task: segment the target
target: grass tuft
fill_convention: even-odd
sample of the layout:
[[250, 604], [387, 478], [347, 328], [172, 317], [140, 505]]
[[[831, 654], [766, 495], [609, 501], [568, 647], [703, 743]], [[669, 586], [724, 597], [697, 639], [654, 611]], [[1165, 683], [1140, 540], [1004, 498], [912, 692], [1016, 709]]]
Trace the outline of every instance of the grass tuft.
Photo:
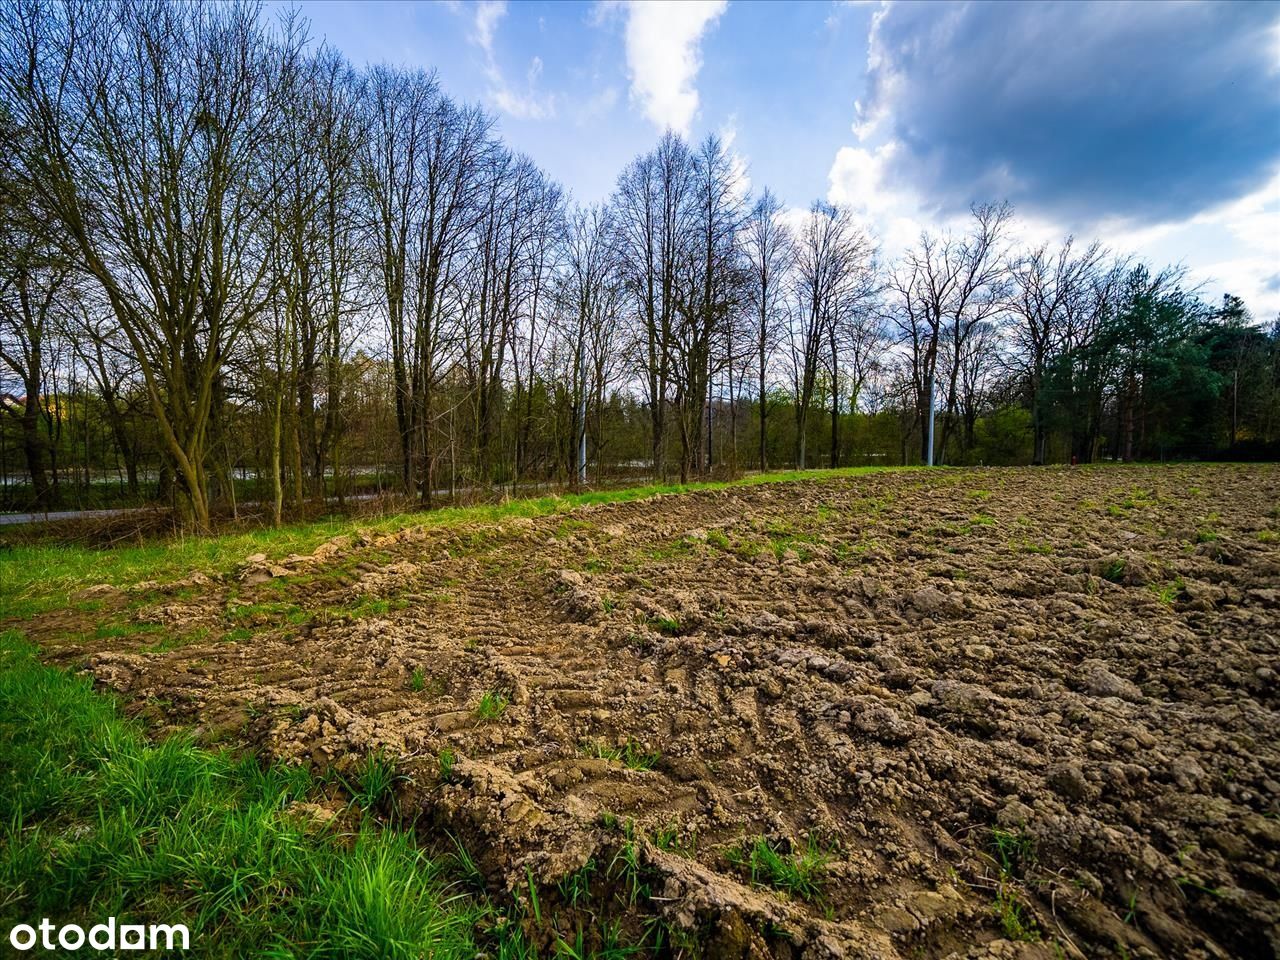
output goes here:
[[1011, 940], [1033, 942], [1041, 940], [1041, 935], [1033, 917], [1023, 901], [1017, 879], [1036, 863], [1036, 850], [1034, 837], [1021, 830], [1011, 830], [997, 827], [991, 830], [991, 842], [998, 868], [998, 875], [993, 909], [1007, 938]]
[[453, 781], [457, 759], [456, 753], [451, 749], [446, 747], [440, 750], [438, 756], [438, 779], [440, 783], [448, 784]]
[[506, 710], [509, 704], [509, 699], [507, 695], [498, 691], [487, 691], [482, 696], [475, 710], [475, 717], [480, 722], [489, 722], [498, 719]]
[[1101, 576], [1107, 581], [1115, 583], [1119, 583], [1123, 582], [1127, 568], [1127, 562], [1122, 558], [1114, 558], [1107, 563], [1101, 572]]
[[621, 763], [629, 769], [638, 770], [652, 770], [661, 759], [661, 751], [648, 751], [632, 738], [624, 744], [619, 746], [609, 746], [602, 742], [596, 742], [589, 745], [586, 750], [597, 758]]
[[808, 901], [821, 900], [825, 870], [832, 857], [831, 851], [821, 846], [811, 834], [803, 847], [798, 849], [790, 844], [776, 843], [763, 836], [747, 841], [729, 851], [726, 856], [731, 864], [749, 871], [752, 884], [767, 886]]
[[351, 794], [353, 803], [366, 813], [373, 813], [386, 808], [394, 808], [394, 792], [396, 784], [405, 780], [405, 777], [397, 772], [397, 763], [395, 757], [378, 750], [366, 756], [356, 779], [345, 784]]

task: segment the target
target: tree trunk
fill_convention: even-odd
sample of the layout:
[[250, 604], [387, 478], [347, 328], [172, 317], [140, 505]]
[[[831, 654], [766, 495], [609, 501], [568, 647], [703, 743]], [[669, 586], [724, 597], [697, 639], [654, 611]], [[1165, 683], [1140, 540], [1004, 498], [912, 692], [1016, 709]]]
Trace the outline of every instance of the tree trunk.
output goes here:
[[25, 386], [27, 392], [21, 417], [22, 437], [23, 450], [32, 484], [34, 499], [34, 506], [37, 511], [47, 511], [51, 506], [51, 492], [45, 466], [44, 456], [46, 448], [46, 442], [40, 434], [39, 427], [40, 409], [39, 402], [39, 383], [28, 380]]

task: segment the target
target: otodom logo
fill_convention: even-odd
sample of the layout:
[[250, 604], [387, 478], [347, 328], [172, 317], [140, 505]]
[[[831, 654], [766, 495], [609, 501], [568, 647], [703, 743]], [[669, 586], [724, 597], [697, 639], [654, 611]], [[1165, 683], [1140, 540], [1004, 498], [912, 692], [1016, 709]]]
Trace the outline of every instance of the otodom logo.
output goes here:
[[12, 947], [21, 952], [36, 950], [78, 950], [85, 946], [98, 951], [189, 950], [189, 930], [183, 924], [118, 924], [117, 919], [112, 917], [86, 930], [77, 924], [57, 925], [47, 918], [42, 918], [36, 928], [29, 924], [17, 924], [9, 932], [9, 941]]

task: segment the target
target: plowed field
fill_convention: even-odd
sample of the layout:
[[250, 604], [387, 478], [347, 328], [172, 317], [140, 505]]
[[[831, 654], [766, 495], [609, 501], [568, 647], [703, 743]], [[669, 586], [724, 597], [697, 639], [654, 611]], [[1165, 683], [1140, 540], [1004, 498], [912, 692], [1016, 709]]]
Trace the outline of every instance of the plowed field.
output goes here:
[[523, 899], [541, 890], [539, 912], [571, 926], [606, 906], [626, 924], [662, 921], [671, 953], [832, 957], [1059, 956], [1274, 957], [1280, 949], [1280, 471], [1274, 467], [1172, 467], [951, 470], [755, 485], [578, 509], [547, 517], [337, 539], [311, 555], [275, 561], [256, 555], [225, 577], [102, 592], [101, 622], [129, 617], [134, 629], [68, 639], [65, 615], [32, 626], [53, 658], [86, 666], [157, 724], [197, 728], [203, 737], [342, 772], [379, 750], [398, 759], [398, 808], [429, 833], [447, 829], [471, 850], [489, 886]]

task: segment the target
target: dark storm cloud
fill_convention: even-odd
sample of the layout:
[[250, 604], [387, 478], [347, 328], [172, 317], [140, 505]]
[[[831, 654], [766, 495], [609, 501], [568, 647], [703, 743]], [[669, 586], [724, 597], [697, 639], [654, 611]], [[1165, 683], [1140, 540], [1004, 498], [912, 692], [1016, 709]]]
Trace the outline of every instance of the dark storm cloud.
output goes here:
[[882, 13], [872, 39], [871, 93], [865, 117], [885, 109], [887, 131], [906, 147], [892, 173], [944, 207], [963, 207], [975, 200], [1005, 199], [1076, 224], [1115, 214], [1143, 223], [1181, 219], [1261, 185], [1280, 161], [1280, 33], [1280, 5], [1267, 3], [1089, 4], [974, 3], [965, 5], [895, 4]]

